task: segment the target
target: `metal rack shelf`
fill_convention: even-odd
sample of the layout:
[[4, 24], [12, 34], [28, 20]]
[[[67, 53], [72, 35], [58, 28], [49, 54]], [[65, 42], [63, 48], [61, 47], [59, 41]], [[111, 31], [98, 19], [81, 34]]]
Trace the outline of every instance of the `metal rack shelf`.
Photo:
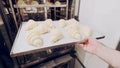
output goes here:
[[46, 5], [46, 7], [67, 7], [67, 5], [65, 4], [61, 5]]
[[66, 4], [58, 5], [51, 5], [42, 4], [38, 5], [14, 5], [14, 8], [21, 8], [34, 7], [38, 8], [41, 7], [66, 7], [67, 5]]
[[[18, 4], [18, 0], [13, 0], [15, 1], [9, 0], [8, 0], [10, 5], [10, 9], [14, 19], [17, 29], [18, 29], [20, 24], [21, 24], [21, 22], [27, 21], [29, 19], [37, 20], [38, 21], [42, 21], [46, 19], [51, 18], [53, 20], [57, 20], [61, 19], [61, 17], [60, 15], [64, 13], [64, 15], [66, 16], [62, 17], [62, 19], [69, 19], [75, 17], [76, 14], [74, 13], [76, 13], [75, 6], [79, 6], [77, 5], [76, 4], [76, 0], [63, 0], [65, 1], [61, 0], [58, 0], [50, 1], [51, 4], [46, 3], [50, 0], [34, 0], [38, 2], [38, 4], [31, 5], [25, 4]], [[56, 5], [55, 2], [56, 1], [60, 1], [61, 4], [59, 5], [60, 4]], [[38, 19], [34, 18], [35, 17], [42, 17], [40, 18], [36, 18]], [[24, 10], [25, 10], [25, 12], [21, 11]], [[33, 17], [32, 17], [33, 15], [35, 16]], [[35, 8], [35, 13], [34, 11]], [[29, 9], [31, 10], [28, 10]], [[77, 15], [78, 17], [78, 14]]]
[[38, 8], [41, 7], [46, 7], [46, 5], [42, 4], [38, 5], [14, 5], [14, 8], [21, 8], [34, 7]]
[[[47, 0], [43, 0], [43, 3], [42, 4], [36, 4], [36, 5], [26, 5], [26, 4], [25, 5], [21, 4], [21, 5], [18, 5], [17, 3], [14, 4], [12, 4], [12, 2], [9, 0], [11, 5], [11, 8], [13, 8], [12, 11], [14, 11], [14, 9], [17, 9], [17, 14], [21, 14], [19, 15], [19, 19], [20, 19], [24, 21], [24, 19], [27, 19], [27, 18], [24, 18], [25, 15], [26, 15], [27, 12], [29, 15], [30, 13], [38, 13], [39, 14], [39, 13], [43, 13], [44, 16], [44, 19], [52, 18], [53, 19], [56, 20], [56, 17], [57, 16], [56, 13], [58, 10], [56, 8], [64, 8], [65, 9], [65, 16], [64, 19], [68, 19], [68, 2], [69, 0], [65, 0], [65, 2], [61, 2], [61, 4], [60, 5], [56, 5], [56, 4], [46, 4]], [[50, 10], [50, 13], [53, 12], [54, 15], [53, 16], [50, 16], [51, 14], [48, 16], [49, 10]], [[37, 9], [43, 8], [42, 12]], [[14, 13], [13, 16], [17, 17], [15, 15], [15, 12], [13, 12]], [[28, 10], [28, 11], [26, 9], [28, 9], [29, 8], [30, 9], [31, 8], [32, 10]], [[23, 10], [24, 8], [25, 12], [20, 11]], [[54, 10], [51, 9], [54, 8]], [[35, 11], [33, 9], [35, 9]], [[52, 18], [54, 16], [54, 18]], [[61, 17], [60, 15], [59, 17]], [[17, 1], [16, 2], [17, 2]], [[32, 10], [33, 10], [33, 11]], [[61, 13], [61, 12], [60, 12]]]

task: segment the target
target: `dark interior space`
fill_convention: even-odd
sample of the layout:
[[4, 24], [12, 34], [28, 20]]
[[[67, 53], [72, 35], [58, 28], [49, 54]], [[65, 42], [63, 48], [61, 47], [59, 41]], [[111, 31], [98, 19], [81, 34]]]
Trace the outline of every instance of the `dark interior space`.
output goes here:
[[12, 58], [10, 56], [10, 51], [8, 49], [2, 34], [0, 29], [0, 68], [13, 68], [14, 66], [14, 64]]
[[120, 51], [120, 40], [116, 49]]

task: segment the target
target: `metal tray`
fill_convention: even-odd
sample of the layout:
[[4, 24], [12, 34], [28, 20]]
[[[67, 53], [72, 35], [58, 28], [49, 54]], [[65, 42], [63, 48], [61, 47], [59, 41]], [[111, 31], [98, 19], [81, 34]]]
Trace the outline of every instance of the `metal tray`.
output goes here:
[[[64, 38], [53, 44], [52, 43], [51, 44], [49, 40], [50, 38], [48, 34], [50, 33], [42, 35], [41, 37], [43, 38], [44, 42], [43, 46], [39, 47], [37, 47], [30, 45], [26, 42], [25, 37], [28, 32], [29, 31], [25, 31], [25, 28], [26, 22], [23, 22], [19, 29], [15, 40], [13, 46], [11, 50], [11, 54], [10, 52], [11, 57], [14, 57], [23, 55], [37, 52], [50, 49], [53, 48], [64, 46], [68, 46], [73, 44], [73, 46], [75, 42], [79, 41], [81, 40], [77, 40], [70, 37], [65, 30], [65, 29], [60, 27], [58, 21], [53, 21], [53, 22], [56, 27], [57, 28], [61, 31], [64, 37]], [[43, 21], [38, 21], [38, 23], [43, 23]]]
[[[62, 29], [59, 25], [58, 21], [53, 21], [53, 22], [56, 27], [57, 28], [61, 31], [64, 37], [64, 38], [55, 43], [54, 44], [50, 43], [50, 40], [49, 33], [45, 34], [41, 36], [43, 38], [43, 42], [44, 42], [43, 46], [39, 47], [36, 47], [28, 44], [25, 39], [26, 35], [26, 34], [29, 32], [25, 30], [25, 28], [26, 22], [23, 22], [19, 29], [16, 37], [12, 48], [10, 53], [11, 57], [22, 56], [23, 55], [35, 53], [41, 51], [43, 51], [51, 49], [65, 46], [69, 46], [73, 45], [77, 42], [81, 40], [77, 40], [70, 37], [70, 34], [69, 36], [63, 27]], [[94, 38], [99, 37], [97, 38], [98, 40], [100, 35], [101, 36], [104, 34], [96, 31], [97, 30], [91, 30], [93, 31], [92, 36], [92, 37], [96, 37]], [[37, 23], [43, 23], [43, 21], [37, 21]], [[80, 24], [80, 27], [85, 26], [82, 24]], [[104, 38], [104, 37], [105, 36], [101, 37]]]

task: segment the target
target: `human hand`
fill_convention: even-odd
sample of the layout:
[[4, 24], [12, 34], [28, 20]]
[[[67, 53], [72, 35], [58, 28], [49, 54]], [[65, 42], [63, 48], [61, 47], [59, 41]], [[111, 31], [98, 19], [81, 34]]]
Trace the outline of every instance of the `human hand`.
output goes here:
[[76, 43], [78, 44], [75, 44], [81, 46], [84, 50], [90, 53], [95, 54], [95, 53], [98, 47], [99, 48], [101, 46], [102, 46], [97, 40], [97, 39], [90, 37], [88, 37], [83, 40], [79, 42]]

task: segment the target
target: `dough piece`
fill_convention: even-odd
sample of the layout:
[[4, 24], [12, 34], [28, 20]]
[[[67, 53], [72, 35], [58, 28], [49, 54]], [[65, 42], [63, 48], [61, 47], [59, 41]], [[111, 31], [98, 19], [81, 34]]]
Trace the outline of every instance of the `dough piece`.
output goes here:
[[79, 22], [73, 18], [66, 21], [68, 22], [66, 23], [71, 24], [79, 24]]
[[39, 24], [37, 23], [33, 20], [29, 20], [26, 24], [26, 30], [30, 30], [34, 28]]
[[34, 32], [31, 32], [27, 34], [26, 38], [25, 38], [27, 42], [30, 42], [30, 40], [33, 36], [38, 35]]
[[34, 40], [41, 38], [40, 37], [39, 35], [36, 35], [32, 36], [29, 40], [30, 44], [31, 44], [35, 41]]
[[67, 31], [75, 29], [73, 30], [79, 30], [80, 29], [79, 25], [78, 25], [74, 23], [67, 25], [65, 28]]
[[61, 4], [58, 0], [57, 2], [56, 0], [55, 5], [61, 5]]
[[63, 38], [63, 36], [61, 32], [59, 32], [61, 31], [57, 29], [53, 29], [50, 33], [50, 40], [53, 44], [54, 43], [58, 41]]
[[32, 32], [28, 34], [26, 38], [27, 43], [31, 45], [39, 47], [43, 45], [43, 41], [41, 37], [35, 33]]
[[44, 21], [45, 25], [46, 25], [51, 28], [55, 28], [55, 27], [52, 20], [50, 19], [48, 19]]
[[18, 0], [17, 5], [26, 5], [24, 1], [22, 0]]
[[34, 32], [38, 34], [39, 35], [47, 33], [50, 31], [48, 27], [44, 24], [40, 24], [32, 30]]
[[60, 27], [64, 27], [68, 24], [67, 23], [64, 19], [61, 19], [57, 22], [59, 22]]
[[92, 29], [88, 26], [82, 26], [81, 28], [82, 34], [84, 37], [87, 36], [91, 36], [92, 34]]
[[40, 4], [36, 1], [32, 1], [31, 5], [38, 5]]
[[41, 39], [37, 39], [33, 41], [32, 45], [38, 47], [42, 46], [43, 44], [43, 40]]
[[49, 5], [53, 5], [53, 3], [47, 1], [45, 4]]
[[80, 31], [80, 27], [79, 26], [75, 24], [70, 24], [72, 25], [67, 25], [69, 26], [65, 27], [65, 29], [67, 32], [72, 38], [79, 39], [81, 38]]
[[73, 32], [68, 32], [72, 35], [70, 36], [76, 39], [80, 39], [81, 37], [80, 32], [79, 34], [77, 30]]

